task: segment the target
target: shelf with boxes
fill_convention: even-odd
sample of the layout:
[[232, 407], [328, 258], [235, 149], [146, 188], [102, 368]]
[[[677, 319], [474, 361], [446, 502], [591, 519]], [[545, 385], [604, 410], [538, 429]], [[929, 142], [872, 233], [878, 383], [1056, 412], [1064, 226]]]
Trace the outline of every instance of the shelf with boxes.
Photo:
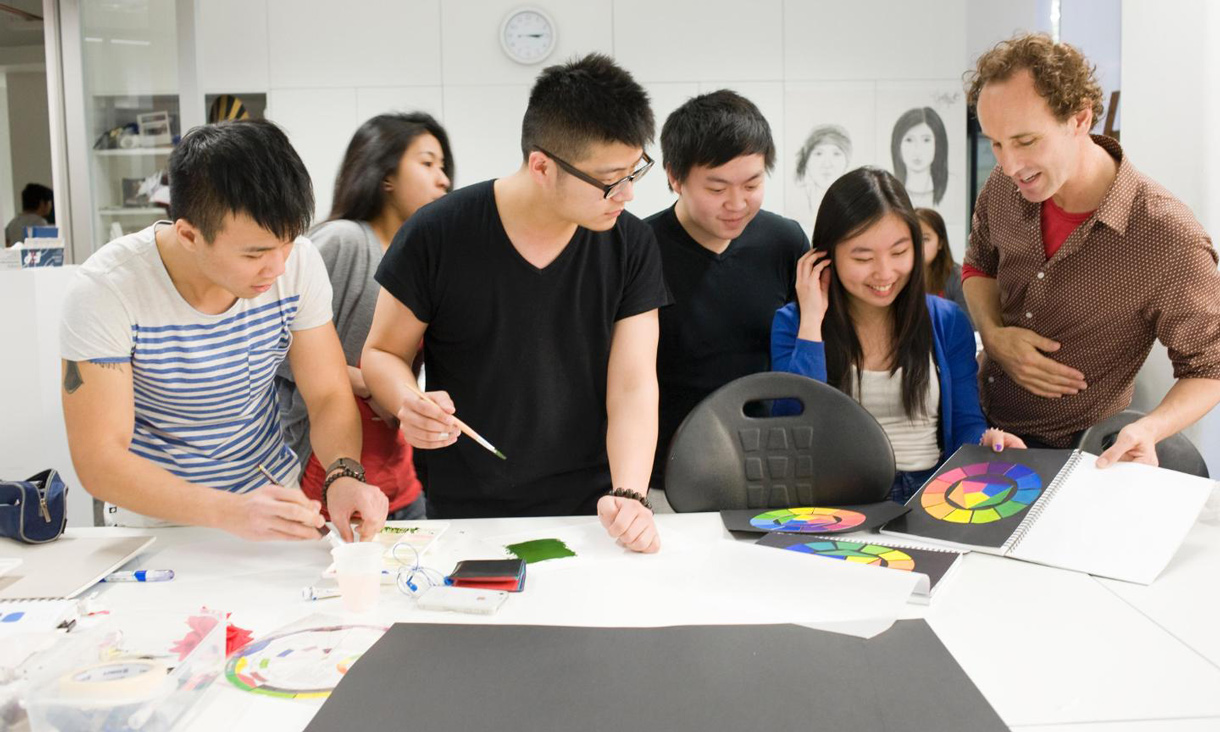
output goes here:
[[119, 236], [144, 228], [167, 215], [169, 200], [168, 177], [168, 160], [181, 133], [179, 117], [180, 100], [177, 94], [96, 95], [92, 97], [90, 124], [96, 134], [92, 158], [92, 169], [95, 248]]

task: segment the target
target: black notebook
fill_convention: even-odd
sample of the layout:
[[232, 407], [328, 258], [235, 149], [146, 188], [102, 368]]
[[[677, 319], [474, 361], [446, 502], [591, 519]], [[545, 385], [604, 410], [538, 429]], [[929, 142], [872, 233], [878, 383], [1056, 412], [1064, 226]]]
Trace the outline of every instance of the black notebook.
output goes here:
[[772, 509], [736, 509], [719, 511], [727, 530], [754, 533], [765, 533], [775, 531], [791, 533], [822, 534], [874, 530], [890, 520], [907, 512], [907, 507], [889, 500], [876, 503], [827, 507], [799, 507]]
[[1150, 584], [1168, 564], [1206, 502], [1214, 482], [1178, 472], [1135, 463], [1119, 463], [1103, 470], [1096, 467], [1096, 456], [1076, 450], [1011, 449], [999, 454], [981, 446], [967, 445], [960, 448], [908, 502], [909, 512], [884, 525], [882, 534], [911, 537], [1117, 579]]
[[774, 547], [825, 558], [914, 573], [921, 577], [911, 597], [912, 602], [927, 604], [942, 582], [956, 569], [963, 555], [961, 551], [948, 548], [920, 547], [893, 541], [832, 537], [772, 532], [762, 537], [757, 543], [762, 546]]

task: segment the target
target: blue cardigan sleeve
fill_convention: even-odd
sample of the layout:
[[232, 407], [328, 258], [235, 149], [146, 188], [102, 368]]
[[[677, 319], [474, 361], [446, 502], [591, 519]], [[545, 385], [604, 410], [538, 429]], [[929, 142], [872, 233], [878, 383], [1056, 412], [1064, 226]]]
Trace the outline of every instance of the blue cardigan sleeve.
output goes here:
[[952, 388], [952, 445], [945, 445], [945, 455], [950, 455], [964, 444], [977, 444], [987, 426], [980, 405], [977, 375], [976, 342], [970, 321], [960, 308], [945, 301], [943, 326], [945, 335], [943, 346], [951, 375], [951, 383], [945, 383], [942, 375], [942, 388]]
[[789, 303], [777, 311], [774, 317], [771, 335], [771, 359], [773, 371], [783, 371], [809, 377], [822, 382], [827, 382], [824, 343], [797, 339], [799, 327], [799, 314], [795, 303]]

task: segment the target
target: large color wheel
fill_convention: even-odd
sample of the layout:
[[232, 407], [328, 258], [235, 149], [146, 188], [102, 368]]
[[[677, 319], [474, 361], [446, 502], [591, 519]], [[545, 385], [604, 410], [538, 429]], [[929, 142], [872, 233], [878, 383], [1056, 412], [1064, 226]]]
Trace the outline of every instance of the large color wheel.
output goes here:
[[384, 626], [348, 625], [305, 629], [275, 634], [252, 642], [233, 654], [226, 664], [226, 677], [237, 688], [254, 693], [283, 698], [316, 698], [328, 696], [354, 662], [385, 633]]
[[947, 471], [931, 480], [922, 491], [921, 506], [931, 517], [948, 522], [981, 524], [998, 521], [1020, 513], [1037, 499], [1043, 488], [1041, 479], [1035, 471], [1023, 465], [1000, 462], [970, 464]]

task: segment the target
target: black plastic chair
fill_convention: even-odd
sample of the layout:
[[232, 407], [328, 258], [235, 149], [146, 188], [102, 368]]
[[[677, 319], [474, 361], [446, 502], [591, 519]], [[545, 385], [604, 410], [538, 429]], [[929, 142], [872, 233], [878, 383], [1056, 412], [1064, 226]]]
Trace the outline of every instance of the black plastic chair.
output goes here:
[[[835, 388], [809, 378], [789, 373], [769, 372], [742, 377], [720, 388], [695, 407], [676, 431], [665, 466], [666, 497], [676, 512], [684, 512], [862, 504], [885, 500], [889, 496], [896, 468], [891, 444], [879, 423], [859, 404]], [[746, 406], [757, 401], [793, 399], [802, 403], [805, 411], [797, 416], [747, 417]]]
[[[1160, 467], [1177, 471], [1204, 478], [1210, 478], [1206, 462], [1191, 441], [1182, 434], [1175, 434], [1163, 440], [1156, 445], [1156, 453]], [[1144, 413], [1134, 410], [1125, 410], [1102, 421], [1084, 431], [1074, 446], [1089, 453], [1099, 455], [1114, 444], [1117, 434], [1122, 428], [1144, 416]]]

